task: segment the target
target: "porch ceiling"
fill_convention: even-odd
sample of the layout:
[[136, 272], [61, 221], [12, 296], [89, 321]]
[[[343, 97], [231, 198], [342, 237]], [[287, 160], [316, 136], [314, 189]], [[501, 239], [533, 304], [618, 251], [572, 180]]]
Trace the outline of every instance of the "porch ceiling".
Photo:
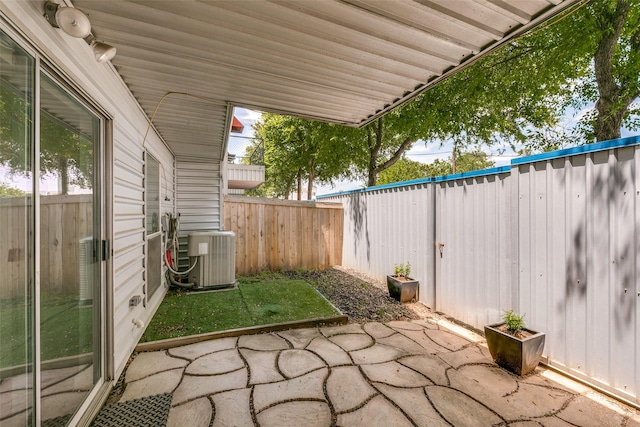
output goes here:
[[472, 58], [481, 56], [515, 35], [574, 4], [578, 0], [364, 0], [248, 1], [182, 0], [163, 1], [127, 0], [115, 1], [73, 0], [74, 5], [89, 15], [96, 38], [115, 46], [119, 52], [112, 62], [148, 115], [152, 116], [161, 98], [169, 92], [179, 92], [211, 100], [214, 104], [181, 95], [170, 95], [160, 106], [154, 120], [156, 127], [177, 155], [218, 157], [223, 155], [224, 139], [229, 122], [226, 104], [305, 117], [360, 127], [459, 69]]

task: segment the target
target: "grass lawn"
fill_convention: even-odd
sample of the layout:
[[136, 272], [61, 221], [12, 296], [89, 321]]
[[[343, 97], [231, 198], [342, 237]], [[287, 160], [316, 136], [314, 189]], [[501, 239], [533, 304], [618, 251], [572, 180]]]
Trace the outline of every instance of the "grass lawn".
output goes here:
[[172, 290], [167, 294], [142, 337], [141, 342], [145, 342], [231, 329], [340, 315], [317, 291], [304, 281], [283, 279], [259, 280], [240, 283], [236, 289], [212, 292], [190, 293]]
[[[50, 296], [43, 295], [41, 303], [41, 360], [44, 361], [64, 357], [92, 352], [92, 310], [90, 306], [78, 306], [77, 298]], [[26, 332], [27, 328], [26, 311], [24, 301], [20, 300], [0, 302], [0, 369], [27, 363], [28, 345], [27, 338], [31, 335]]]

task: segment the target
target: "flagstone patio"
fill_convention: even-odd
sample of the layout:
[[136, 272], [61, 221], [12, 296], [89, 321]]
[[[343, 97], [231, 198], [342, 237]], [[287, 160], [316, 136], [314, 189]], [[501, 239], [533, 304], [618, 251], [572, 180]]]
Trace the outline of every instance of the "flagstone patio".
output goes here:
[[489, 426], [494, 425], [525, 426], [640, 426], [640, 413], [631, 407], [626, 406], [550, 370], [539, 367], [534, 374], [525, 378], [516, 377], [499, 368], [492, 362], [483, 338], [458, 326], [438, 318], [405, 322], [373, 323], [304, 329], [217, 339], [165, 350], [138, 354], [126, 371], [126, 387], [120, 402], [163, 393], [173, 393], [167, 426], [306, 426]]

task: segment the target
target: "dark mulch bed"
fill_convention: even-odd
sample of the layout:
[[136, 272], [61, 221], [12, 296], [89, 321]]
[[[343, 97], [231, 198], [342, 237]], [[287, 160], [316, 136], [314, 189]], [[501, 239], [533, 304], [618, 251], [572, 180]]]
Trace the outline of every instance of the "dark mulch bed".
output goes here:
[[389, 296], [387, 292], [372, 284], [347, 273], [334, 269], [328, 269], [323, 271], [298, 271], [281, 273], [287, 277], [304, 280], [313, 286], [344, 314], [348, 316], [350, 322], [361, 323], [373, 321], [386, 322], [396, 320], [408, 320], [421, 318], [414, 311]]

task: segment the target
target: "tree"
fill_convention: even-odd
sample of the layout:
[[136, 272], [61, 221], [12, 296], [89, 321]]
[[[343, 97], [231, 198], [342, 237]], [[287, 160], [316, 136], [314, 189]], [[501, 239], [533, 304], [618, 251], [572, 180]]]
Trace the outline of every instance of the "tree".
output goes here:
[[25, 192], [19, 189], [10, 186], [10, 185], [0, 182], [0, 197], [23, 197], [25, 196]]
[[597, 86], [598, 99], [595, 104], [597, 115], [595, 119], [594, 132], [595, 139], [599, 141], [620, 138], [620, 129], [625, 119], [630, 119], [630, 105], [640, 94], [640, 3], [636, 0], [610, 0], [608, 1], [592, 2], [585, 8], [589, 13], [583, 13], [576, 18], [575, 23], [592, 30], [592, 38], [587, 38], [587, 47], [591, 50], [595, 44], [593, 59], [593, 79], [587, 83], [583, 89], [583, 94], [593, 93], [593, 85]]
[[264, 150], [264, 157], [266, 181], [262, 189], [252, 192], [273, 197], [288, 197], [297, 182], [298, 199], [301, 198], [303, 180], [307, 181], [307, 198], [311, 199], [314, 182], [328, 183], [337, 176], [346, 173], [350, 164], [349, 150], [341, 133], [334, 130], [339, 126], [297, 118], [264, 113], [262, 117], [262, 121], [254, 125], [255, 133], [254, 151], [260, 147]]
[[[379, 185], [397, 182], [407, 181], [427, 177], [435, 177], [447, 175], [454, 173], [452, 169], [453, 155], [447, 160], [437, 159], [428, 164], [417, 162], [404, 157], [399, 160], [391, 167], [381, 173], [378, 182]], [[493, 167], [496, 164], [488, 157], [487, 153], [480, 150], [473, 150], [473, 151], [458, 153], [457, 160], [457, 170], [455, 173], [459, 173], [485, 169]]]
[[[93, 142], [66, 124], [60, 121], [43, 109], [40, 115], [40, 169], [41, 175], [53, 175], [58, 177], [62, 194], [67, 194], [70, 185], [74, 184], [84, 188], [91, 188], [93, 176]], [[0, 164], [7, 168], [11, 174], [21, 174], [28, 173], [31, 161], [29, 157], [31, 149], [30, 132], [31, 115], [30, 106], [20, 95], [7, 85], [0, 85]]]
[[[460, 149], [479, 143], [490, 144], [507, 142], [514, 147], [523, 145], [534, 150], [547, 150], [564, 146], [569, 139], [572, 143], [619, 138], [622, 124], [631, 129], [638, 129], [638, 106], [632, 103], [639, 96], [640, 74], [640, 0], [600, 0], [584, 3], [560, 16], [555, 21], [514, 40], [425, 92], [416, 99], [423, 112], [424, 133], [419, 137], [427, 141], [437, 138], [442, 141], [450, 141]], [[584, 115], [578, 126], [572, 129], [560, 129], [560, 119], [569, 112], [582, 109], [595, 102], [594, 114]]]
[[380, 173], [378, 177], [377, 184], [380, 185], [391, 183], [406, 181], [423, 178], [429, 175], [429, 165], [411, 160], [404, 156], [393, 165]]

